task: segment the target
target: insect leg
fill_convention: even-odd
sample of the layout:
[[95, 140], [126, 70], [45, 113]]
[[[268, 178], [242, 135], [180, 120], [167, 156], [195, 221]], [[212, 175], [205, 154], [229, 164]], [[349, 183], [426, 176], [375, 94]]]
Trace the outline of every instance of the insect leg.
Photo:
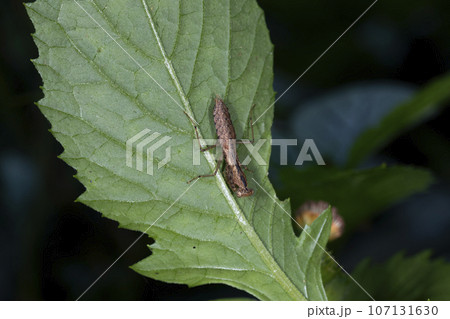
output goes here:
[[203, 152], [211, 149], [217, 147], [217, 144], [213, 145], [210, 145], [204, 148], [200, 148], [200, 151]]
[[247, 171], [253, 173], [253, 172], [250, 168], [249, 169], [247, 165], [241, 165], [242, 168]]
[[216, 175], [222, 163], [222, 160], [221, 160], [219, 161], [218, 161], [215, 169], [213, 173], [211, 174], [200, 175], [193, 178], [187, 182], [188, 184], [197, 179], [207, 177], [212, 177]]

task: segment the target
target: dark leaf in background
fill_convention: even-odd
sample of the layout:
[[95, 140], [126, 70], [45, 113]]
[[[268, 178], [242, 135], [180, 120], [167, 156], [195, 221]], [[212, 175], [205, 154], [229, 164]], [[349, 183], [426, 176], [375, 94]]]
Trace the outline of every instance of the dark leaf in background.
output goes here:
[[411, 99], [399, 105], [390, 112], [373, 127], [369, 127], [358, 137], [351, 150], [348, 159], [347, 166], [352, 167], [356, 165], [368, 156], [378, 150], [406, 130], [424, 121], [436, 113], [439, 108], [446, 106], [446, 102], [450, 99], [450, 76], [446, 75], [433, 80], [423, 88]]
[[[352, 274], [355, 280], [363, 286], [375, 300], [380, 301], [386, 300], [407, 301], [428, 301], [450, 300], [450, 264], [442, 259], [431, 258], [431, 252], [425, 251], [421, 253], [413, 256], [407, 256], [403, 253], [399, 253], [384, 263], [374, 263], [367, 260], [360, 263]], [[325, 261], [324, 270], [330, 274], [330, 277], [324, 278], [327, 292], [331, 300], [370, 300], [361, 288], [356, 285], [349, 278], [338, 271], [334, 264], [330, 261]], [[336, 272], [332, 276], [333, 268]]]
[[362, 170], [347, 169], [343, 170], [336, 168], [315, 166], [302, 170], [287, 167], [282, 169], [280, 175], [283, 187], [278, 193], [283, 197], [289, 197], [294, 210], [307, 200], [323, 200], [338, 208], [346, 224], [346, 233], [351, 233], [354, 227], [396, 202], [415, 193], [426, 189], [433, 180], [432, 175], [426, 170], [418, 168], [397, 166], [389, 167], [384, 166]]
[[374, 82], [370, 83], [358, 83], [338, 88], [329, 93], [305, 102], [299, 108], [292, 116], [290, 124], [297, 138], [301, 141], [312, 138], [323, 156], [331, 159], [333, 163], [341, 165], [346, 163], [350, 150], [360, 134], [377, 125], [381, 120], [401, 103], [410, 98], [414, 92], [414, 87], [408, 84], [399, 82]]

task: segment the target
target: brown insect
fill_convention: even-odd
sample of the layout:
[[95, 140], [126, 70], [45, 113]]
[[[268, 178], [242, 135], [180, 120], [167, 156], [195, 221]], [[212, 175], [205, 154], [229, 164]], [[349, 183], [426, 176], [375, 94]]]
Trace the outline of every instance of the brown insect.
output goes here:
[[[252, 189], [248, 188], [247, 180], [237, 154], [236, 143], [236, 134], [228, 109], [223, 100], [216, 96], [213, 114], [215, 126], [220, 145], [222, 147], [225, 164], [225, 168], [224, 177], [229, 187], [235, 192], [238, 197], [244, 197], [251, 196], [254, 192]], [[217, 173], [221, 165], [222, 159], [217, 164], [214, 174], [200, 175], [187, 182], [189, 183], [198, 178], [215, 176]], [[195, 131], [198, 139], [199, 139], [197, 128], [198, 127], [194, 124]], [[201, 152], [216, 146], [214, 144], [213, 146], [201, 149]], [[252, 136], [254, 135], [252, 125]]]

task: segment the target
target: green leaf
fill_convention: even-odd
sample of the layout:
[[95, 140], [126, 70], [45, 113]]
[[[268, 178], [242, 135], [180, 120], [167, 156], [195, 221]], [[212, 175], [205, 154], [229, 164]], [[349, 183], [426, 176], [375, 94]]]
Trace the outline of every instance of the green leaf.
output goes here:
[[[249, 185], [256, 190], [252, 197], [237, 198], [227, 186], [221, 173], [214, 178], [203, 178], [188, 186], [186, 181], [197, 175], [212, 172], [216, 164], [212, 152], [204, 152], [199, 166], [193, 166], [194, 129], [185, 112], [198, 122], [201, 144], [205, 145], [203, 138], [216, 138], [212, 118], [213, 97], [218, 94], [226, 99], [239, 138], [249, 137], [248, 119], [251, 105], [256, 103], [255, 117], [263, 113], [274, 100], [272, 63], [273, 49], [262, 11], [254, 1], [223, 1], [73, 0], [38, 0], [26, 6], [36, 29], [34, 36], [40, 55], [34, 62], [43, 78], [45, 98], [39, 102], [39, 107], [52, 125], [52, 133], [65, 149], [61, 158], [77, 170], [77, 177], [86, 188], [79, 200], [129, 229], [144, 232], [155, 239], [150, 256], [132, 267], [138, 272], [155, 279], [194, 286], [211, 283], [222, 283], [245, 290], [260, 299], [283, 300], [325, 300], [320, 274], [319, 250], [307, 240], [299, 241], [292, 229], [289, 203], [278, 200], [267, 176], [267, 166], [257, 166], [253, 160], [250, 164]], [[126, 141], [146, 128], [172, 139], [154, 152], [153, 164], [161, 164], [165, 157], [165, 146], [171, 146], [171, 161], [159, 169], [155, 168], [152, 176], [126, 166]], [[255, 137], [269, 139], [273, 113], [273, 107], [255, 125]], [[322, 244], [326, 243], [328, 219], [324, 217], [323, 224], [315, 223], [309, 232]], [[270, 143], [265, 143], [258, 153], [268, 163], [270, 155]], [[248, 153], [242, 144], [238, 152], [242, 159]]]
[[400, 166], [388, 167], [384, 166], [363, 170], [343, 170], [331, 167], [315, 166], [300, 170], [285, 167], [281, 172], [281, 179], [283, 187], [280, 191], [280, 196], [289, 197], [295, 209], [307, 200], [323, 200], [338, 208], [340, 214], [345, 220], [347, 232], [375, 213], [380, 211], [397, 201], [419, 191], [423, 190], [429, 186], [433, 179], [430, 173], [423, 169]]
[[[327, 299], [324, 287], [322, 281], [321, 269], [317, 265], [321, 263], [322, 258], [325, 251], [324, 248], [327, 244], [331, 228], [332, 220], [331, 207], [329, 207], [312, 223], [311, 228], [307, 225], [304, 227], [297, 244], [298, 254], [302, 254], [304, 258], [300, 260], [300, 265], [302, 269], [306, 269], [306, 278], [312, 278], [315, 280], [307, 281], [308, 290], [313, 294], [317, 295], [321, 295], [323, 300]], [[312, 282], [320, 282], [320, 285], [311, 285]]]
[[358, 137], [351, 149], [347, 164], [348, 167], [354, 167], [369, 155], [380, 149], [401, 133], [427, 118], [435, 112], [447, 102], [450, 98], [450, 75], [447, 74], [433, 81], [420, 91], [410, 100], [401, 104], [387, 115], [380, 122], [378, 125], [367, 130]]
[[[386, 262], [374, 264], [367, 260], [360, 263], [352, 274], [357, 281], [377, 300], [423, 301], [428, 300], [450, 300], [450, 264], [442, 259], [431, 259], [431, 252], [425, 251], [411, 257], [407, 257], [402, 253], [397, 254]], [[337, 272], [335, 277], [327, 284], [327, 290], [333, 295], [339, 291], [339, 300], [368, 300], [368, 297], [355, 285], [351, 283], [348, 277], [339, 272]]]
[[298, 140], [313, 139], [321, 154], [325, 158], [328, 165], [332, 162], [337, 165], [342, 166], [346, 164], [352, 146], [360, 135], [368, 129], [378, 125], [381, 120], [401, 103], [411, 98], [416, 90], [409, 84], [389, 81], [372, 81], [361, 83], [355, 83], [344, 85], [335, 89], [330, 92], [326, 92], [308, 100], [300, 105], [291, 116], [290, 125]]

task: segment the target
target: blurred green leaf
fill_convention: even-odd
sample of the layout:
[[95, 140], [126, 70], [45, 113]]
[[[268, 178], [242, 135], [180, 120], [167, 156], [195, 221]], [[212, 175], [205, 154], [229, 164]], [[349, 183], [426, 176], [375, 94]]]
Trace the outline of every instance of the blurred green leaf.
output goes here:
[[427, 170], [411, 167], [400, 166], [388, 167], [384, 166], [363, 170], [341, 170], [333, 167], [317, 166], [313, 166], [300, 170], [287, 167], [282, 169], [280, 175], [282, 186], [280, 196], [289, 197], [294, 210], [307, 200], [323, 200], [338, 208], [340, 215], [344, 218], [347, 232], [375, 213], [404, 198], [416, 192], [423, 190], [429, 186], [433, 180], [432, 176]]
[[[245, 290], [260, 299], [271, 300], [326, 300], [320, 274], [320, 258], [322, 251], [308, 238], [297, 239], [292, 228], [289, 203], [278, 200], [267, 176], [267, 166], [251, 165], [252, 176], [265, 191], [249, 179], [256, 195], [246, 198], [236, 198], [227, 186], [221, 173], [214, 178], [198, 179], [189, 190], [186, 181], [197, 175], [212, 171], [216, 164], [211, 152], [203, 152], [201, 166], [193, 166], [192, 149], [194, 130], [184, 111], [199, 122], [200, 142], [204, 145], [203, 137], [215, 138], [211, 115], [212, 98], [218, 93], [226, 99], [239, 136], [245, 136], [251, 105], [256, 104], [255, 114], [262, 113], [274, 100], [272, 61], [273, 49], [262, 11], [255, 1], [195, 1], [104, 0], [90, 1], [39, 0], [26, 6], [36, 29], [34, 36], [40, 55], [34, 62], [44, 81], [45, 98], [39, 102], [40, 109], [52, 124], [52, 133], [65, 148], [61, 158], [77, 170], [77, 177], [86, 188], [79, 200], [119, 223], [122, 227], [146, 233], [156, 240], [151, 246], [152, 255], [132, 267], [137, 272], [159, 280], [195, 286], [212, 283], [222, 283]], [[171, 161], [150, 176], [126, 165], [126, 141], [145, 129], [170, 137]], [[323, 219], [312, 225], [309, 232], [319, 243], [326, 244], [330, 215], [325, 213]], [[273, 113], [273, 108], [255, 126], [256, 137], [269, 139]], [[265, 143], [259, 153], [268, 163], [270, 155], [270, 143]], [[165, 148], [160, 148], [154, 155], [153, 161], [158, 164], [165, 159]]]
[[[370, 293], [375, 300], [403, 301], [450, 300], [450, 264], [442, 259], [431, 259], [431, 252], [425, 251], [414, 256], [406, 257], [403, 252], [396, 255], [386, 262], [374, 264], [367, 260], [360, 263], [352, 274], [355, 280], [366, 290]], [[348, 276], [338, 271], [337, 267], [330, 262], [328, 262], [328, 273], [330, 268], [335, 268], [335, 276], [331, 278], [327, 276], [326, 288], [331, 300], [371, 300], [361, 288], [354, 284]]]
[[299, 140], [313, 139], [322, 155], [336, 164], [345, 165], [351, 148], [361, 133], [376, 125], [400, 103], [406, 101], [413, 96], [415, 90], [413, 86], [406, 83], [390, 81], [371, 81], [373, 82], [351, 84], [340, 87], [328, 93], [322, 94], [302, 104], [291, 117], [290, 125]]
[[411, 100], [401, 104], [387, 115], [374, 127], [370, 128], [359, 136], [353, 146], [350, 152], [347, 164], [348, 167], [354, 167], [371, 154], [375, 152], [390, 142], [398, 135], [429, 117], [445, 104], [450, 98], [450, 75], [447, 74], [434, 80], [424, 88], [417, 93]]

